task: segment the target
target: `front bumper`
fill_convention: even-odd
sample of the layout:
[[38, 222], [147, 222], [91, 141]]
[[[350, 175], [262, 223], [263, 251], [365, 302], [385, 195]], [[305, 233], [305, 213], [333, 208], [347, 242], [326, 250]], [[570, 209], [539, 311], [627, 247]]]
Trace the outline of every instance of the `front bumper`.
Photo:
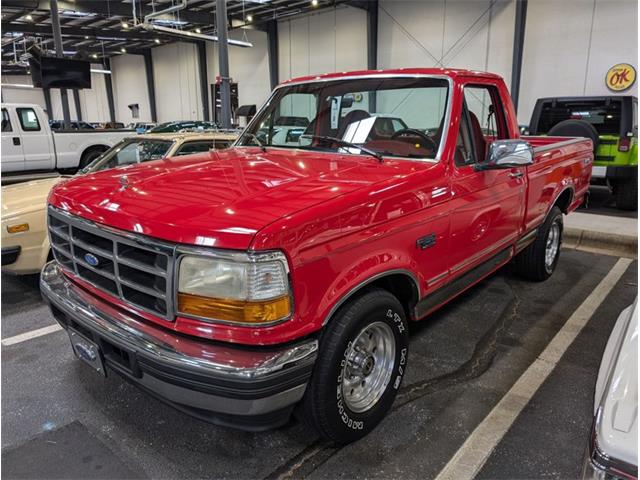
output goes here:
[[1, 250], [1, 265], [4, 266], [13, 264], [17, 261], [21, 251], [21, 246], [13, 246], [11, 247], [3, 247]]
[[303, 396], [316, 358], [318, 343], [315, 339], [276, 348], [243, 347], [217, 343], [182, 335], [148, 323], [92, 295], [66, 277], [55, 262], [49, 262], [42, 270], [40, 285], [44, 299], [48, 302], [54, 316], [63, 328], [75, 330], [100, 346], [106, 367], [158, 398], [187, 413], [210, 422], [248, 430], [266, 430], [286, 423], [294, 406]]

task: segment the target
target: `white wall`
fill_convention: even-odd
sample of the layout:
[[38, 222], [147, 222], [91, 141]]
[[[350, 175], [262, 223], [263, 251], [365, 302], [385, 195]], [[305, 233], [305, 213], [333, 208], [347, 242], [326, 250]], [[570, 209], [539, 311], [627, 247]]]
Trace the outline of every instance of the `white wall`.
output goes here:
[[[261, 31], [236, 29], [228, 33], [231, 39], [250, 41], [254, 47], [246, 48], [234, 46], [229, 46], [229, 69], [233, 81], [238, 83], [239, 97], [239, 105], [255, 104], [259, 108], [267, 98], [271, 90], [269, 72], [267, 34]], [[208, 94], [211, 98], [211, 84], [215, 83], [219, 70], [218, 43], [207, 42], [207, 71], [209, 90]], [[209, 98], [210, 108], [213, 100]]]
[[494, 2], [487, 0], [446, 0], [417, 2], [412, 0], [382, 0], [379, 5], [378, 68], [426, 67], [440, 67], [463, 68], [492, 71], [503, 76], [508, 84], [510, 79], [512, 59], [512, 50], [515, 16], [515, 4], [508, 0], [498, 0]]
[[[83, 120], [90, 122], [106, 122], [110, 120], [109, 110], [106, 89], [106, 75], [99, 73], [91, 73], [92, 89], [83, 89], [79, 91], [80, 102]], [[91, 66], [98, 69], [105, 69], [101, 64], [96, 64]]]
[[[111, 58], [112, 81], [114, 96], [115, 114], [116, 120], [127, 124], [136, 121], [151, 121], [151, 116], [146, 77], [144, 57], [140, 55], [123, 54]], [[139, 106], [139, 118], [134, 119], [128, 105], [137, 103]]]
[[[158, 121], [162, 122], [174, 120], [202, 120], [203, 118], [198, 66], [197, 46], [181, 42], [154, 48], [152, 52]], [[139, 74], [138, 81], [143, 84], [146, 90], [146, 82], [143, 69]]]
[[37, 104], [46, 110], [46, 105], [43, 90], [39, 88], [32, 88], [10, 87], [5, 85], [11, 84], [26, 85], [32, 85], [31, 76], [29, 75], [6, 75], [2, 77], [2, 100], [6, 103], [28, 103]]
[[[536, 98], [550, 96], [610, 95], [615, 93], [608, 90], [605, 83], [605, 75], [610, 67], [619, 62], [631, 63], [637, 69], [638, 49], [638, 16], [637, 3], [629, 0], [530, 0], [528, 6], [520, 99], [518, 116], [521, 122], [528, 123]], [[632, 88], [620, 94], [638, 95], [637, 82]]]
[[340, 71], [365, 69], [367, 65], [367, 16], [364, 10], [348, 7], [338, 7], [331, 10], [327, 10], [291, 20], [281, 21], [278, 24], [279, 64], [279, 80], [283, 81], [294, 77]]

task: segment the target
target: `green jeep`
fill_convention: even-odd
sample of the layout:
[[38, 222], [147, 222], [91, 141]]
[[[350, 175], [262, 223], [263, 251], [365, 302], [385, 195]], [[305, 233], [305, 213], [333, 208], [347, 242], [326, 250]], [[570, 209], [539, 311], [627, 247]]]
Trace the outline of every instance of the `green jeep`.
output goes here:
[[538, 99], [535, 106], [529, 126], [529, 134], [534, 135], [565, 136], [584, 136], [594, 140], [595, 158], [591, 184], [607, 184], [611, 189], [615, 198], [617, 208], [625, 210], [637, 210], [638, 174], [637, 170], [638, 156], [637, 96], [599, 96], [597, 97], [559, 97]]

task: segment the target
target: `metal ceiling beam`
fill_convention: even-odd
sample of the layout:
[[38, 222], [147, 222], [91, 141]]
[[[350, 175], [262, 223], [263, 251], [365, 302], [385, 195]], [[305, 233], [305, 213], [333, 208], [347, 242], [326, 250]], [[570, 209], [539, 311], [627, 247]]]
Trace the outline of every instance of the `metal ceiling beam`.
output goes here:
[[[64, 0], [58, 0], [59, 9], [88, 13], [93, 13], [104, 16], [116, 16], [132, 18], [132, 9], [131, 4], [114, 1], [109, 2], [104, 0], [76, 0], [72, 1]], [[50, 10], [50, 0], [3, 0], [3, 8], [10, 7], [21, 8], [33, 10]], [[180, 18], [188, 23], [205, 24], [209, 25], [214, 23], [214, 17], [213, 13], [205, 13], [202, 11], [194, 11], [186, 9], [179, 12]], [[137, 15], [141, 17], [153, 13], [153, 9], [149, 5], [144, 5], [138, 10]]]
[[[122, 40], [136, 40], [153, 42], [156, 37], [171, 38], [171, 36], [160, 33], [150, 34], [143, 30], [127, 31], [113, 30], [106, 28], [93, 28], [72, 26], [70, 27], [61, 27], [61, 34], [68, 37], [73, 36], [84, 38], [86, 36], [92, 37], [111, 38]], [[40, 25], [30, 23], [2, 22], [1, 26], [3, 33], [9, 32], [28, 33], [47, 35], [52, 35], [52, 30], [50, 26]]]

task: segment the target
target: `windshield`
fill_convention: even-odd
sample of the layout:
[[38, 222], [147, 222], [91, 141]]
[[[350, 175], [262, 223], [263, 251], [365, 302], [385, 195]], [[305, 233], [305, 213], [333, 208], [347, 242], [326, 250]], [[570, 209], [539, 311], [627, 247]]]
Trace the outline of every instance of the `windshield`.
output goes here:
[[357, 148], [333, 143], [322, 137], [330, 137], [354, 144], [383, 155], [404, 158], [435, 158], [439, 148], [447, 105], [449, 84], [447, 80], [427, 77], [415, 78], [366, 78], [309, 83], [280, 87], [260, 114], [249, 126], [237, 145], [294, 148], [357, 154], [366, 154]]
[[215, 129], [216, 127], [215, 122], [199, 121], [182, 121], [178, 122], [166, 122], [158, 125], [148, 130], [148, 133], [171, 133], [178, 132], [185, 129], [194, 130], [206, 130]]
[[554, 126], [560, 122], [565, 120], [574, 119], [582, 120], [587, 122], [594, 126], [600, 135], [621, 135], [621, 102], [617, 100], [604, 100], [586, 101], [557, 101], [545, 103], [542, 108], [538, 125], [537, 134], [545, 134]]
[[173, 141], [163, 140], [137, 139], [125, 139], [107, 151], [82, 170], [81, 173], [92, 173], [98, 171], [117, 167], [127, 165], [161, 159], [166, 155], [173, 143]]

